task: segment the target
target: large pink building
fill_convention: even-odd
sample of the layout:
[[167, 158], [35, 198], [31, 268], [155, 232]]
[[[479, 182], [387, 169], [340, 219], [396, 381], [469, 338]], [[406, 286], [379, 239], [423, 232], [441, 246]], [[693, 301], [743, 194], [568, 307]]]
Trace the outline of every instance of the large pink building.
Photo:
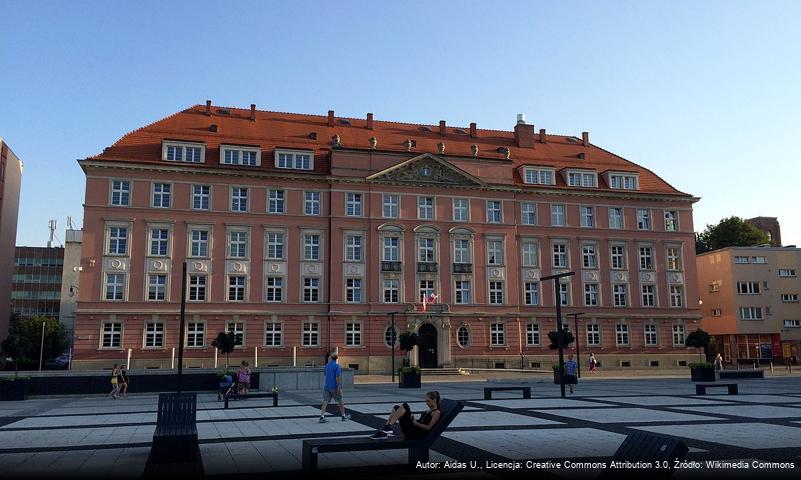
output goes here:
[[[594, 352], [606, 368], [671, 368], [698, 355], [683, 346], [684, 338], [700, 322], [695, 268], [692, 205], [697, 199], [670, 186], [651, 171], [591, 144], [586, 133], [579, 137], [548, 134], [519, 119], [512, 132], [450, 127], [444, 121], [432, 126], [363, 119], [281, 113], [213, 106], [208, 101], [131, 132], [100, 154], [79, 162], [86, 174], [85, 222], [75, 340], [75, 368], [106, 366], [131, 352], [133, 367], [168, 368], [177, 343], [182, 263], [187, 261], [186, 365], [213, 367], [212, 339], [222, 330], [234, 330], [241, 344], [231, 358], [257, 360], [259, 365], [322, 364], [327, 352], [338, 349], [342, 365], [357, 366], [359, 373], [389, 373], [392, 311], [398, 332], [416, 330], [425, 344], [412, 351], [412, 362], [423, 367], [547, 367], [555, 358], [547, 334], [555, 328], [555, 301], [561, 301], [567, 314], [581, 312], [578, 335], [582, 354]], [[539, 282], [541, 276], [575, 270], [556, 295], [552, 282]], [[438, 298], [423, 311], [421, 298], [433, 294]]]

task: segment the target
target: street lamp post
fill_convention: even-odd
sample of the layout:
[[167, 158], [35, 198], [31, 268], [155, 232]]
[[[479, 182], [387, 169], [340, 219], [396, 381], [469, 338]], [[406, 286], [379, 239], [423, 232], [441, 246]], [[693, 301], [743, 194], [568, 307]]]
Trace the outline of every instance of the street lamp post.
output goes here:
[[184, 349], [185, 327], [185, 313], [186, 299], [187, 277], [187, 263], [185, 260], [182, 265], [182, 292], [180, 308], [179, 340], [178, 369], [177, 392], [180, 395], [182, 391], [182, 373]]
[[394, 385], [395, 379], [395, 345], [397, 334], [395, 328], [395, 316], [397, 312], [390, 312], [389, 314], [391, 318], [391, 368], [392, 382]]
[[565, 399], [564, 366], [564, 347], [562, 339], [561, 302], [559, 287], [561, 278], [575, 275], [574, 271], [548, 276], [540, 278], [541, 281], [554, 280], [554, 288], [556, 300], [556, 311], [557, 333], [557, 341], [559, 360], [560, 383], [561, 397]]
[[574, 325], [576, 348], [577, 370], [577, 377], [580, 378], [580, 368], [581, 362], [579, 350], [579, 334], [577, 320], [578, 315], [585, 315], [581, 312], [579, 313], [573, 313], [567, 314], [574, 316]]

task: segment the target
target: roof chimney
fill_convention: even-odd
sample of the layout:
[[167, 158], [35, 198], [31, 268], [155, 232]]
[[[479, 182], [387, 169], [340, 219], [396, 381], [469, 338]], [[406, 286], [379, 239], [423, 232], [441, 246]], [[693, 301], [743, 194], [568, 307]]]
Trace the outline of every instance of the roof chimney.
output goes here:
[[525, 124], [526, 122], [525, 114], [517, 114], [517, 124]]
[[440, 134], [441, 137], [445, 137], [446, 135], [446, 121], [444, 120], [440, 120], [439, 124]]
[[211, 116], [211, 104], [212, 104], [211, 100], [206, 100], [206, 115]]
[[328, 118], [327, 123], [328, 127], [333, 127], [334, 125], [334, 110], [329, 110], [328, 113]]
[[373, 113], [367, 113], [367, 129], [369, 130], [373, 130]]
[[540, 129], [539, 132], [539, 139], [542, 144], [546, 143], [546, 130], [544, 129]]
[[586, 132], [582, 132], [582, 141], [584, 147], [589, 146], [589, 133], [585, 131]]
[[517, 114], [517, 123], [514, 128], [515, 142], [518, 147], [523, 148], [534, 148], [534, 126], [525, 123], [525, 114]]
[[470, 124], [470, 137], [473, 138], [477, 138], [477, 124], [474, 122]]
[[251, 107], [250, 120], [255, 122], [256, 118], [256, 114], [255, 113], [256, 109], [256, 105], [255, 104], [251, 104]]

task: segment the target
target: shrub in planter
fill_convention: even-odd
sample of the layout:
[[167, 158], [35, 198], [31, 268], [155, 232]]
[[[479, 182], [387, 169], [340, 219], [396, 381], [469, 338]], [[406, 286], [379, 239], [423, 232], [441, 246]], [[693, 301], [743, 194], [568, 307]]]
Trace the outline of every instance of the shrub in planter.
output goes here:
[[705, 362], [695, 362], [689, 364], [688, 367], [690, 368], [691, 376], [691, 381], [708, 382], [715, 382], [715, 372], [713, 364]]
[[15, 376], [13, 377], [0, 377], [0, 400], [5, 401], [26, 400], [28, 395], [28, 389], [30, 377], [25, 377]]
[[558, 363], [557, 364], [552, 365], [552, 366], [554, 378], [554, 384], [561, 384], [562, 373], [560, 372]]
[[420, 369], [417, 367], [404, 367], [399, 370], [399, 388], [421, 388], [421, 378]]

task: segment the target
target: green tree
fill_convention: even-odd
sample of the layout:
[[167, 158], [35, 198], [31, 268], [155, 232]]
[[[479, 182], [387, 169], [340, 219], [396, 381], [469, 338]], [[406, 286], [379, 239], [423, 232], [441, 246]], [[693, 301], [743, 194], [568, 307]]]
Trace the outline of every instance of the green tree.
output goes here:
[[[563, 327], [561, 332], [562, 340], [562, 345], [565, 349], [574, 342], [574, 337], [572, 333], [568, 330]], [[548, 337], [551, 343], [549, 346], [550, 349], [558, 349], [558, 339], [556, 331], [552, 331], [548, 333]]]
[[[4, 353], [13, 359], [15, 370], [24, 369], [33, 369], [38, 368], [40, 353], [43, 359], [54, 357], [62, 354], [67, 348], [69, 343], [63, 326], [58, 320], [41, 316], [36, 316], [29, 318], [21, 318], [14, 313], [11, 318], [8, 337], [0, 345]], [[42, 342], [42, 323], [45, 323], [44, 334], [44, 342]]]
[[697, 330], [688, 334], [685, 340], [685, 345], [689, 347], [698, 348], [699, 350], [699, 357], [701, 357], [701, 348], [708, 360], [708, 350], [711, 339], [710, 334], [699, 328]]
[[232, 330], [228, 332], [219, 332], [216, 338], [212, 342], [212, 346], [216, 348], [220, 353], [226, 355], [226, 370], [228, 369], [229, 363], [229, 354], [234, 351], [236, 344], [236, 336]]
[[722, 219], [717, 225], [708, 225], [704, 231], [696, 236], [696, 254], [733, 246], [753, 246], [770, 242], [766, 234], [753, 225], [736, 216]]

